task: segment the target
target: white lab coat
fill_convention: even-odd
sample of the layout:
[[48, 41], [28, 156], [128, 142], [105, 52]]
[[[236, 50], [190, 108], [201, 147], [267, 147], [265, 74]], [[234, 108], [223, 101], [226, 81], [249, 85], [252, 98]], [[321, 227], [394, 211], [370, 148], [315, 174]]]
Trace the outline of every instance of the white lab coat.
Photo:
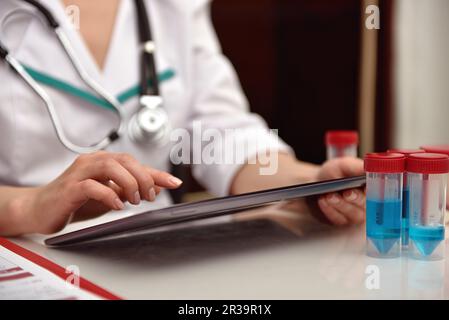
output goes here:
[[[210, 20], [210, 4], [208, 0], [148, 0], [147, 4], [154, 38], [157, 45], [156, 60], [158, 71], [174, 70], [175, 76], [161, 83], [161, 91], [172, 126], [176, 128], [190, 128], [193, 120], [201, 120], [202, 128], [251, 128], [256, 130], [266, 127], [264, 122], [258, 115], [248, 113], [248, 106], [232, 66], [222, 53]], [[0, 185], [32, 186], [45, 184], [58, 176], [73, 162], [77, 155], [64, 148], [57, 138], [43, 103], [20, 78], [0, 62]], [[139, 83], [139, 56], [134, 1], [125, 0], [121, 2], [109, 50], [103, 71], [99, 69], [79, 34], [71, 25], [60, 0], [41, 0], [52, 12], [62, 25], [83, 64], [91, 76], [110, 92], [117, 95]], [[1, 39], [20, 62], [79, 88], [89, 91], [76, 74], [58, 43], [53, 32], [37, 18], [21, 15], [8, 21], [2, 30]], [[112, 112], [93, 105], [48, 86], [44, 86], [54, 102], [68, 137], [82, 145], [88, 145], [103, 138], [116, 125], [116, 118]], [[162, 170], [169, 170], [169, 146], [160, 148], [137, 145], [126, 136], [110, 146], [108, 151], [129, 153], [143, 163]], [[194, 176], [215, 195], [224, 195], [228, 192], [231, 180], [241, 165], [208, 165], [200, 164], [193, 167]], [[1, 0], [0, 5], [0, 19], [19, 6], [33, 9], [17, 0]], [[138, 109], [136, 96], [122, 105], [129, 119]], [[260, 131], [237, 138], [247, 140], [251, 147]], [[271, 148], [290, 149], [281, 141], [272, 141]], [[163, 195], [158, 198], [158, 205], [169, 205], [169, 196]]]

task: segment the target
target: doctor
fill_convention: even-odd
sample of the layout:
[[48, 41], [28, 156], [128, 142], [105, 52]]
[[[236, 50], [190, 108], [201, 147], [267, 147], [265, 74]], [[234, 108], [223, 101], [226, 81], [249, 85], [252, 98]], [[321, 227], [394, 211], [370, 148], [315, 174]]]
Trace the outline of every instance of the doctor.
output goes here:
[[[193, 122], [199, 122], [204, 129], [211, 128], [220, 130], [245, 128], [246, 135], [235, 135], [233, 143], [244, 142], [250, 147], [247, 153], [248, 160], [256, 154], [252, 149], [266, 125], [260, 117], [248, 112], [248, 106], [232, 66], [222, 54], [210, 20], [210, 3], [206, 0], [44, 0], [38, 1], [2, 0], [0, 4], [0, 149], [0, 235], [9, 236], [31, 233], [51, 233], [61, 230], [68, 222], [100, 215], [112, 210], [126, 210], [133, 205], [141, 204], [140, 210], [171, 204], [166, 189], [178, 188], [183, 182], [166, 172], [169, 168], [171, 144], [163, 142], [171, 127], [192, 130]], [[298, 161], [289, 146], [267, 134], [270, 152], [279, 152], [277, 173], [273, 175], [260, 175], [261, 163], [245, 164], [193, 164], [193, 175], [212, 193], [221, 196], [299, 183], [363, 174], [362, 160], [346, 158], [334, 160], [318, 166]], [[329, 194], [318, 199], [318, 205], [325, 217], [335, 225], [364, 222], [364, 194], [357, 189], [340, 194]], [[76, 28], [66, 14], [67, 9], [79, 9], [80, 29]], [[300, 202], [300, 211], [307, 206]]]

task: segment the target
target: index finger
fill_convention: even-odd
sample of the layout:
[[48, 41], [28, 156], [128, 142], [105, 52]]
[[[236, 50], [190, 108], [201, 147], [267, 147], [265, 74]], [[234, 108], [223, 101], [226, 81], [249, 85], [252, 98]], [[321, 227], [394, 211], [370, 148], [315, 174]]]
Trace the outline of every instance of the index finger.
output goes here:
[[170, 189], [175, 189], [179, 187], [183, 182], [183, 181], [176, 177], [166, 172], [155, 169], [154, 168], [146, 167], [147, 171], [149, 172], [157, 186]]

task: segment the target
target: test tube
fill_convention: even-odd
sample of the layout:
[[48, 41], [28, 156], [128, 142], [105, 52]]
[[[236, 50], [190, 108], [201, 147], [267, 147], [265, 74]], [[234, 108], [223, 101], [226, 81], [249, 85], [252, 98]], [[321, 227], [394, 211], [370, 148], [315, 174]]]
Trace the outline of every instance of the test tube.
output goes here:
[[327, 158], [328, 160], [340, 157], [344, 157], [346, 156], [353, 157], [357, 157], [358, 137], [357, 131], [337, 130], [339, 131], [327, 131], [325, 137], [325, 141], [327, 149]]
[[408, 177], [408, 183], [410, 191], [409, 205], [410, 221], [409, 229], [410, 239], [410, 246], [409, 251], [412, 258], [424, 260], [438, 260], [444, 258], [444, 246], [445, 230], [444, 219], [447, 183], [449, 168], [449, 156], [441, 154], [427, 153], [411, 154], [406, 161], [406, 169]]
[[[431, 153], [445, 154], [449, 156], [449, 145], [429, 145], [427, 146], [423, 146], [420, 148], [426, 151], [426, 152]], [[449, 209], [449, 187], [446, 194], [446, 208]]]
[[365, 156], [364, 163], [367, 178], [366, 191], [366, 221], [367, 253], [370, 257], [389, 258], [399, 257], [401, 252], [401, 229], [403, 174], [405, 167], [405, 156], [397, 153], [370, 153]]
[[[408, 205], [409, 201], [409, 189], [408, 184], [407, 173], [405, 172], [403, 176], [403, 194], [402, 217], [402, 226], [401, 238], [402, 250], [407, 250], [409, 241], [409, 209]], [[424, 153], [425, 151], [421, 149], [391, 149], [387, 151], [390, 153], [398, 153], [403, 154], [407, 158], [409, 155], [417, 153]]]

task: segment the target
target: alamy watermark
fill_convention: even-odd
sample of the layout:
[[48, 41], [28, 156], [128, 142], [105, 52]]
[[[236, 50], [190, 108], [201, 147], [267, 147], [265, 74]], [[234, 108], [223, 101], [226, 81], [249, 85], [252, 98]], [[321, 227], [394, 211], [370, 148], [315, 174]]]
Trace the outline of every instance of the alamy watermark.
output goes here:
[[170, 153], [170, 160], [174, 164], [236, 165], [251, 164], [260, 164], [259, 173], [262, 175], [273, 175], [277, 173], [278, 167], [278, 150], [279, 142], [278, 131], [274, 129], [263, 129], [247, 128], [225, 129], [221, 130], [214, 128], [203, 128], [201, 121], [193, 121], [192, 130], [180, 128], [173, 130], [170, 135], [170, 140], [173, 144]]
[[67, 16], [69, 20], [69, 21], [75, 30], [80, 30], [81, 16], [79, 7], [75, 5], [70, 5], [65, 8], [66, 17]]
[[74, 265], [70, 265], [66, 267], [65, 272], [68, 275], [66, 279], [66, 284], [67, 288], [72, 289], [81, 287], [80, 286], [80, 269], [78, 266]]
[[369, 290], [376, 290], [380, 289], [380, 269], [378, 266], [374, 265], [367, 265], [365, 271], [366, 276], [365, 283], [365, 287]]
[[367, 16], [365, 20], [365, 25], [366, 29], [371, 30], [375, 29], [378, 30], [380, 29], [380, 10], [378, 6], [376, 5], [368, 5], [365, 10], [365, 13]]

